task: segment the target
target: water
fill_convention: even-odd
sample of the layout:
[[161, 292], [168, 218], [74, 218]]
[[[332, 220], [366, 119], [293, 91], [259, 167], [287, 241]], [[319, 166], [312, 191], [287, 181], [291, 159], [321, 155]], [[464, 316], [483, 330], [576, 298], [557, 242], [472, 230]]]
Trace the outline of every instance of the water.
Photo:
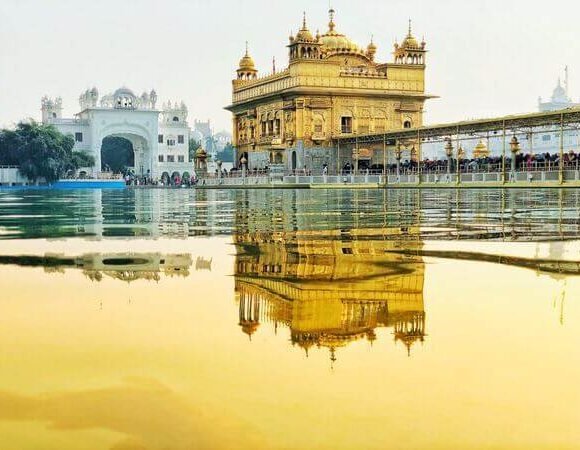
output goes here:
[[580, 444], [580, 347], [580, 190], [399, 190], [261, 190], [209, 191], [151, 189], [119, 191], [66, 191], [0, 190], [0, 449], [118, 449], [267, 448], [410, 448], [578, 448]]

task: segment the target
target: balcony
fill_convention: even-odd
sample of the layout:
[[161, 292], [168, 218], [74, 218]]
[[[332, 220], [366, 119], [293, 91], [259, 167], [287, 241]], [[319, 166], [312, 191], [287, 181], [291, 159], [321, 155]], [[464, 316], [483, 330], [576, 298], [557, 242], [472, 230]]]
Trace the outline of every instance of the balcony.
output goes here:
[[275, 146], [273, 147], [280, 146], [281, 146], [283, 142], [280, 136], [278, 135], [271, 135], [267, 136], [264, 136], [260, 137], [259, 142], [260, 145]]

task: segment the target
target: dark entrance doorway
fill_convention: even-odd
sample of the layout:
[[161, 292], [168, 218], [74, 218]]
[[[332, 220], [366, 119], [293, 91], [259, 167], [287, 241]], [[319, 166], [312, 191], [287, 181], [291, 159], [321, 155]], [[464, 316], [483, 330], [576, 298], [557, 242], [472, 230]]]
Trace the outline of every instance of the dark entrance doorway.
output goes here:
[[129, 169], [133, 169], [135, 164], [135, 159], [133, 145], [128, 139], [122, 137], [110, 136], [103, 139], [101, 150], [101, 171], [109, 171], [115, 173], [121, 173], [125, 174]]

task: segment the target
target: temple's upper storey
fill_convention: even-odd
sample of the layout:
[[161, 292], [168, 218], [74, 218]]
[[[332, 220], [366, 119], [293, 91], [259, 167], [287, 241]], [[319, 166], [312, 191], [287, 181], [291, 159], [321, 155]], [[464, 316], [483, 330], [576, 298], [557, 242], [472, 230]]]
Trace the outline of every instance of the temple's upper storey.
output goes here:
[[[407, 34], [401, 43], [394, 43], [393, 63], [376, 61], [378, 47], [372, 37], [366, 47], [360, 46], [346, 35], [338, 31], [335, 21], [335, 11], [330, 9], [328, 28], [324, 34], [312, 33], [307, 23], [305, 14], [298, 32], [289, 36], [288, 51], [288, 68], [276, 73], [275, 69], [271, 73], [261, 77], [246, 43], [246, 51], [239, 64], [234, 82], [234, 103], [258, 96], [268, 92], [303, 84], [311, 86], [326, 86], [340, 88], [359, 87], [357, 83], [350, 81], [336, 81], [340, 78], [362, 78], [384, 80], [384, 82], [372, 83], [371, 88], [423, 92], [422, 76], [418, 77], [415, 71], [425, 69], [426, 42], [419, 42], [413, 35], [410, 20]], [[262, 87], [242, 95], [235, 94], [257, 86]], [[421, 81], [418, 83], [401, 83], [404, 81]], [[303, 76], [301, 80], [295, 78]], [[365, 87], [364, 82], [360, 87]]]

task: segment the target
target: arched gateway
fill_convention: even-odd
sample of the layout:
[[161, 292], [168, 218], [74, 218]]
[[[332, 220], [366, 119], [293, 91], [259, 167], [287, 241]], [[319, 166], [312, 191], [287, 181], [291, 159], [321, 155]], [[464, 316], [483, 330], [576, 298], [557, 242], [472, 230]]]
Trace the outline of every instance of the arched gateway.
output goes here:
[[97, 176], [102, 169], [102, 144], [107, 137], [120, 137], [128, 140], [132, 146], [134, 157], [129, 159], [135, 164], [132, 168], [137, 175], [158, 179], [163, 172], [173, 173], [177, 172], [181, 173], [192, 169], [188, 159], [189, 127], [187, 121], [187, 108], [184, 103], [164, 103], [161, 109], [157, 109], [157, 95], [155, 91], [145, 92], [140, 96], [135, 95], [129, 88], [118, 88], [114, 93], [100, 98], [97, 89], [93, 88], [84, 92], [79, 99], [81, 110], [73, 119], [62, 119], [62, 101], [58, 98], [54, 100], [44, 97], [42, 101], [42, 122], [52, 124], [63, 133], [72, 135], [75, 139], [75, 150], [88, 152], [94, 156], [96, 163], [92, 170], [92, 175]]

